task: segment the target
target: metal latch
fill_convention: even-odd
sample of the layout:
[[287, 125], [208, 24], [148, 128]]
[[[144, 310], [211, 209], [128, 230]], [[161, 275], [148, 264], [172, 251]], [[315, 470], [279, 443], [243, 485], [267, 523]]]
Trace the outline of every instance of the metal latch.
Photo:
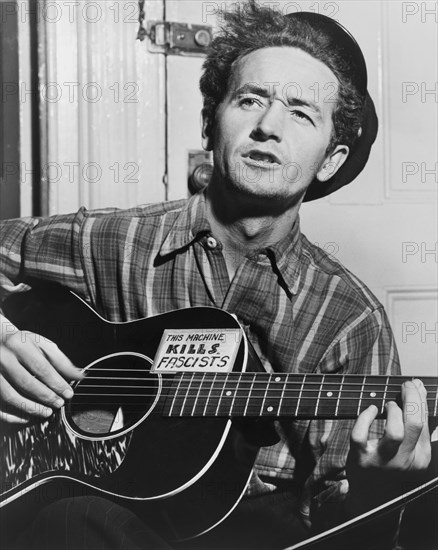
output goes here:
[[149, 21], [147, 24], [147, 34], [150, 39], [148, 46], [149, 51], [176, 55], [201, 56], [206, 54], [206, 51], [212, 40], [212, 28], [211, 26], [162, 21]]

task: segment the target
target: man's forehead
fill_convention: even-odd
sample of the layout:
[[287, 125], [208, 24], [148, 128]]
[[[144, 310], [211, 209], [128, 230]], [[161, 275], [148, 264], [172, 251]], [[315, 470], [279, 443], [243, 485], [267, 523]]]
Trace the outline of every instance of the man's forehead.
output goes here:
[[278, 98], [286, 103], [295, 105], [302, 103], [312, 108], [317, 112], [323, 109], [322, 103], [336, 104], [338, 96], [339, 82], [333, 72], [326, 65], [300, 49], [291, 47], [276, 47], [256, 50], [241, 58], [233, 69], [233, 73], [229, 85], [228, 94], [234, 97], [247, 93], [255, 93], [265, 97]]
[[[233, 67], [232, 78], [261, 83], [277, 80], [282, 81], [286, 80], [291, 81], [295, 77], [307, 82], [309, 84], [316, 81], [323, 82], [334, 82], [338, 83], [336, 76], [328, 66], [321, 61], [299, 48], [288, 46], [282, 47], [268, 47], [255, 50], [243, 56], [236, 61]], [[278, 77], [275, 79], [266, 78], [272, 75]]]

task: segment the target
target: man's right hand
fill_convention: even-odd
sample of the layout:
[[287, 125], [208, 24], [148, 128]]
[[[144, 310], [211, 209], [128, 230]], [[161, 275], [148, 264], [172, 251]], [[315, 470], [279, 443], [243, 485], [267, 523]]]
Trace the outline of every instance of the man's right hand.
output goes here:
[[65, 401], [73, 396], [73, 391], [68, 380], [80, 380], [83, 376], [80, 370], [76, 368], [55, 343], [41, 336], [31, 332], [18, 330], [6, 319], [0, 315], [1, 328], [0, 335], [0, 420], [9, 423], [27, 424], [31, 419], [44, 419], [50, 416], [54, 409], [58, 409], [64, 405]]

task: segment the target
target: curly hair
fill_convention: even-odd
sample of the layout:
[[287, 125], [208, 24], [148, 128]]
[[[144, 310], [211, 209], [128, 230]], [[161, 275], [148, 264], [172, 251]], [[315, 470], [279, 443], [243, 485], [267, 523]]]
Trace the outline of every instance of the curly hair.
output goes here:
[[250, 0], [244, 4], [239, 3], [234, 11], [222, 13], [223, 23], [219, 32], [215, 37], [203, 66], [203, 71], [200, 81], [200, 88], [203, 98], [203, 106], [204, 114], [211, 124], [215, 121], [216, 109], [226, 96], [236, 62], [251, 52], [262, 48], [283, 46], [296, 47], [309, 54], [329, 67], [335, 75], [339, 82], [337, 101], [332, 117], [334, 127], [327, 152], [332, 151], [339, 143], [353, 148], [360, 129], [366, 93], [360, 91], [353, 81], [354, 71], [342, 48], [329, 33], [325, 33], [311, 24], [308, 20], [285, 16], [279, 11], [257, 5], [256, 0]]

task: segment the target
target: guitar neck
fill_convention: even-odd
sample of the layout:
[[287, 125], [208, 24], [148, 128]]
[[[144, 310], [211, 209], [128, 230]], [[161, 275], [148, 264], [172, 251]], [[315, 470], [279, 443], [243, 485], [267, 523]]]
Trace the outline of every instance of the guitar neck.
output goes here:
[[[405, 376], [383, 376], [298, 374], [234, 373], [224, 374], [181, 373], [173, 376], [169, 383], [169, 389], [164, 405], [164, 415], [174, 417], [293, 417], [299, 419], [325, 418], [330, 419], [355, 418], [370, 405], [376, 405], [380, 417], [384, 416], [385, 404], [389, 401], [400, 402], [400, 389], [403, 382], [412, 378]], [[428, 392], [427, 405], [429, 416], [437, 417], [438, 401], [438, 377], [421, 377]]]

